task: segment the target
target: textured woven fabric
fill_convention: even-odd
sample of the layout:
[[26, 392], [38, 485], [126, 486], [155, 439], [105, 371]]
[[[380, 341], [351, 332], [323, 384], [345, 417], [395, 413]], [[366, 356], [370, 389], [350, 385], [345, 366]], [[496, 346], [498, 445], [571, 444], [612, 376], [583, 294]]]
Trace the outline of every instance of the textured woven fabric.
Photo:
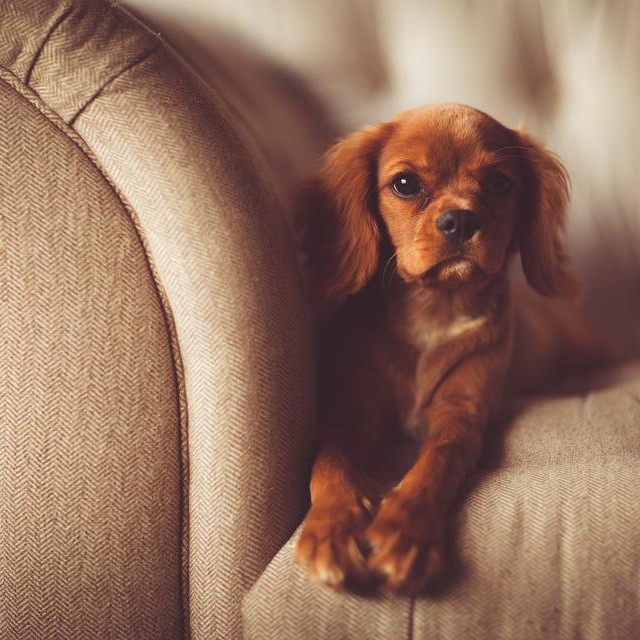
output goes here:
[[511, 407], [504, 432], [494, 434], [478, 476], [471, 482], [456, 521], [457, 539], [453, 550], [458, 561], [449, 584], [436, 597], [380, 599], [337, 594], [309, 583], [308, 577], [293, 561], [295, 536], [280, 552], [244, 601], [245, 638], [260, 640], [280, 640], [340, 638], [358, 640], [457, 638], [551, 640], [626, 640], [639, 637], [640, 621], [640, 375], [637, 371], [630, 380], [584, 397], [542, 400]]
[[[551, 400], [521, 410], [461, 507], [458, 526], [462, 573], [438, 599], [362, 599], [313, 588], [292, 561], [293, 539], [270, 561], [297, 524], [305, 507], [313, 404], [308, 328], [283, 221], [264, 178], [279, 173], [257, 161], [250, 135], [267, 111], [233, 109], [233, 81], [210, 91], [158, 39], [118, 9], [99, 1], [0, 0], [0, 65], [10, 71], [1, 85], [0, 182], [0, 336], [0, 638], [180, 638], [232, 640], [241, 636], [240, 605], [243, 596], [245, 636], [258, 639], [479, 637], [484, 638], [631, 638], [638, 627], [638, 382], [583, 399]], [[82, 140], [58, 122], [57, 116], [74, 127]], [[135, 212], [138, 236], [123, 201]], [[188, 450], [183, 430], [188, 412]], [[240, 121], [255, 112], [257, 122]], [[273, 127], [274, 138], [288, 134]]]
[[[291, 196], [301, 176], [315, 170], [319, 158], [329, 144], [341, 135], [332, 117], [303, 80], [290, 71], [287, 67], [279, 65], [248, 43], [220, 27], [203, 29], [195, 33], [193, 29], [186, 33], [172, 21], [155, 17], [152, 24], [153, 29], [159, 32], [185, 56], [207, 83], [214, 88], [227, 105], [235, 125], [242, 129], [243, 136], [261, 165], [266, 168], [270, 185], [286, 213]], [[145, 13], [145, 23], [151, 19]]]
[[112, 79], [146, 56], [160, 44], [157, 39], [132, 21], [122, 12], [112, 10], [106, 2], [74, 2], [58, 0], [30, 0], [26, 2], [3, 2], [0, 29], [0, 64], [8, 68], [42, 97], [45, 102], [55, 106], [56, 113], [67, 122], [71, 121]]
[[178, 65], [166, 51], [160, 50], [112, 83], [74, 123], [137, 212], [173, 310], [184, 364], [189, 417], [190, 537], [189, 569], [190, 577], [189, 605], [192, 637], [231, 639], [240, 635], [240, 599], [297, 524], [306, 508], [310, 429], [312, 422], [310, 343], [292, 252], [284, 234], [283, 221], [272, 209], [274, 201], [261, 180], [262, 169], [255, 164], [221, 103]]
[[[240, 599], [298, 523], [306, 506], [310, 440], [313, 409], [309, 330], [285, 222], [265, 181], [267, 170], [256, 161], [240, 119], [225, 106], [230, 102], [206, 87], [163, 43], [116, 7], [100, 2], [6, 1], [1, 2], [0, 61], [78, 132], [103, 170], [135, 212], [146, 247], [173, 314], [183, 364], [188, 418], [189, 512], [189, 550], [183, 574], [190, 573], [185, 599], [193, 639], [240, 637]], [[176, 446], [176, 432], [166, 441], [144, 449], [130, 442], [137, 455], [127, 464], [151, 471], [162, 461], [163, 447]], [[175, 587], [156, 603], [166, 618], [179, 616], [178, 603], [166, 601]], [[165, 466], [165, 481], [175, 487], [179, 476], [176, 460]], [[120, 600], [106, 592], [99, 606], [120, 608]], [[144, 504], [165, 500], [161, 492], [136, 497]], [[13, 571], [2, 572], [4, 577], [24, 589], [24, 580]], [[174, 528], [179, 514], [178, 504], [167, 504]], [[69, 453], [82, 460], [86, 452], [69, 444]], [[37, 472], [27, 461], [22, 469], [26, 478]], [[148, 368], [163, 354], [159, 347], [157, 354], [148, 356]], [[111, 547], [105, 547], [104, 564], [111, 564]], [[72, 573], [80, 581], [88, 579], [79, 567]], [[156, 580], [166, 579], [166, 568], [158, 567]], [[123, 555], [138, 548], [127, 539]], [[63, 180], [57, 186], [62, 193], [71, 188]], [[166, 403], [172, 395], [169, 387], [164, 390]], [[171, 567], [176, 555], [165, 557]], [[121, 271], [110, 275], [119, 282]], [[47, 602], [47, 589], [39, 594]]]
[[131, 216], [109, 184], [53, 113], [44, 113], [21, 93], [14, 77], [1, 70], [0, 96], [3, 124], [0, 128], [0, 469], [0, 637], [4, 640], [116, 638], [174, 639], [181, 637], [180, 426], [179, 395], [167, 316]]

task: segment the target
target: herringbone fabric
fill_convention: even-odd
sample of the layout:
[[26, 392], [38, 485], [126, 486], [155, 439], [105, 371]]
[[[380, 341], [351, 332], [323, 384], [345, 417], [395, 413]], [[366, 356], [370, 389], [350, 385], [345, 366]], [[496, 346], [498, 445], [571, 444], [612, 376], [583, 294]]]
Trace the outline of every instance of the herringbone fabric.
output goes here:
[[[156, 638], [233, 639], [242, 637], [240, 604], [243, 599], [245, 637], [285, 640], [301, 638], [633, 638], [640, 626], [638, 596], [638, 382], [582, 399], [552, 400], [522, 409], [505, 435], [505, 450], [491, 458], [461, 507], [458, 550], [463, 570], [448, 590], [435, 599], [366, 599], [314, 589], [292, 560], [293, 538], [274, 557], [300, 519], [306, 503], [313, 403], [309, 330], [284, 221], [264, 178], [297, 165], [294, 156], [265, 168], [248, 138], [262, 123], [263, 143], [290, 133], [273, 126], [256, 98], [252, 109], [239, 109], [233, 81], [208, 89], [158, 39], [115, 6], [99, 0], [0, 0], [0, 107], [3, 117], [0, 145], [0, 640], [65, 638]], [[257, 122], [240, 122], [254, 111]]]
[[8, 68], [42, 97], [45, 102], [53, 106], [60, 117], [69, 122], [116, 76], [151, 53], [159, 44], [157, 39], [121, 11], [114, 11], [106, 2], [96, 1], [72, 2], [68, 0], [30, 0], [26, 1], [3, 1], [0, 23], [0, 64]]
[[385, 599], [345, 596], [310, 584], [307, 575], [293, 561], [295, 536], [279, 553], [244, 601], [245, 638], [256, 640], [339, 639], [360, 640], [459, 638], [550, 640], [626, 640], [640, 638], [640, 481], [640, 372], [636, 371], [629, 381], [584, 397], [542, 400], [512, 406], [504, 432], [494, 434], [479, 475], [470, 484], [457, 519], [454, 552], [459, 562], [443, 592], [430, 597]]
[[[76, 126], [136, 210], [173, 309], [184, 362], [189, 415], [190, 522], [189, 595], [192, 634], [196, 638], [237, 638], [240, 633], [240, 599], [301, 519], [306, 503], [312, 417], [310, 342], [291, 249], [284, 234], [284, 221], [273, 213], [273, 199], [260, 180], [261, 170], [252, 164], [251, 155], [238, 136], [223, 106], [211, 97], [201, 98], [205, 90], [176, 66], [164, 51], [159, 51], [113, 83], [77, 120]], [[150, 107], [131, 110], [131, 103], [143, 105], [143, 96]]]
[[[137, 554], [153, 504], [167, 526], [149, 546], [149, 555], [169, 536], [173, 541], [160, 566], [130, 564], [136, 580], [149, 580], [132, 601], [124, 587], [94, 598], [95, 634], [81, 637], [145, 638], [139, 623], [127, 630], [114, 624], [137, 608], [140, 620], [148, 620], [155, 611], [159, 639], [179, 632], [180, 604], [175, 599], [181, 576], [173, 572], [179, 555], [174, 545], [188, 541], [181, 574], [188, 625], [181, 632], [196, 639], [240, 638], [240, 600], [300, 520], [306, 505], [313, 402], [309, 328], [284, 217], [264, 179], [269, 170], [258, 162], [237, 115], [227, 108], [228, 100], [208, 88], [157, 39], [117, 7], [100, 1], [4, 0], [0, 4], [0, 62], [13, 75], [12, 86], [45, 112], [52, 111], [76, 130], [87, 153], [134, 211], [142, 240], [173, 317], [183, 367], [188, 433], [181, 456], [189, 471], [182, 476], [184, 494], [188, 493], [188, 518], [180, 539], [179, 468], [177, 459], [165, 460], [180, 440], [175, 414], [172, 431], [157, 432], [141, 420], [139, 439], [151, 428], [155, 446], [130, 441], [131, 456], [122, 458], [134, 474], [152, 474], [164, 464], [164, 480], [176, 493], [137, 483], [129, 487], [132, 509], [119, 514], [119, 524], [137, 515], [129, 537], [122, 540], [104, 528], [109, 508], [101, 518], [82, 520], [93, 535], [106, 537], [101, 564], [118, 584], [130, 576], [117, 559]], [[68, 579], [51, 570], [51, 584], [23, 603], [30, 612], [42, 598], [52, 620], [58, 607], [55, 595], [80, 598], [84, 584], [93, 580], [88, 563], [70, 564]], [[68, 454], [76, 457], [81, 468], [71, 475], [76, 483], [90, 488], [84, 471], [90, 451], [63, 437]], [[120, 469], [112, 458], [99, 469], [111, 491], [121, 490]], [[29, 581], [12, 566], [1, 577], [26, 597]], [[143, 331], [115, 315], [108, 322], [110, 335]], [[138, 284], [141, 276], [120, 270], [117, 261], [110, 276], [114, 287], [125, 277]], [[71, 191], [72, 171], [50, 186], [60, 195]], [[175, 398], [175, 380], [170, 379], [154, 411]], [[147, 370], [155, 368], [164, 351], [144, 351]], [[31, 457], [17, 466], [32, 483], [36, 468]], [[68, 499], [61, 488], [52, 501], [53, 511]], [[138, 322], [145, 322], [146, 298], [140, 294]], [[161, 594], [152, 586], [171, 577], [171, 588]], [[40, 129], [26, 129], [25, 136], [36, 146]], [[101, 250], [120, 256], [117, 246], [107, 242]], [[37, 546], [39, 538], [23, 530], [28, 545]], [[74, 432], [78, 425], [70, 408], [68, 429]], [[62, 553], [63, 541], [51, 543], [52, 553]], [[18, 638], [13, 614], [10, 639]], [[118, 499], [106, 492], [101, 504]], [[78, 300], [87, 292], [79, 281]], [[21, 493], [16, 508], [28, 504]], [[126, 396], [126, 375], [119, 393]], [[138, 352], [129, 344], [129, 360]], [[63, 399], [73, 408], [72, 395]], [[3, 521], [2, 536], [10, 523]], [[66, 587], [75, 578], [74, 590]]]
[[283, 218], [275, 215], [273, 199], [261, 180], [262, 171], [234, 129], [233, 121], [218, 100], [174, 62], [162, 49], [112, 83], [74, 124], [138, 213], [160, 276], [172, 305], [184, 363], [189, 416], [190, 521], [189, 526], [189, 608], [193, 638], [239, 638], [241, 598], [299, 521], [305, 508], [312, 418], [310, 344], [291, 248], [286, 242]]
[[131, 216], [101, 173], [51, 114], [45, 115], [15, 90], [14, 78], [2, 70], [0, 96], [3, 124], [0, 128], [0, 496], [0, 639], [13, 640], [120, 638], [174, 639], [181, 637], [180, 414], [175, 362], [170, 345], [169, 322]]

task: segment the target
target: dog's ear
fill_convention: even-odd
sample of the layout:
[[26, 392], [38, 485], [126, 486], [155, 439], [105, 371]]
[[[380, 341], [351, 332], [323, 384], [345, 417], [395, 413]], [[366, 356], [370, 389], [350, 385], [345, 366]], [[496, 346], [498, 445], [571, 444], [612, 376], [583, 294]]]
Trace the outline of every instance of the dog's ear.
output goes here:
[[559, 160], [543, 148], [526, 133], [518, 132], [520, 148], [524, 156], [525, 182], [522, 197], [522, 202], [517, 229], [521, 260], [525, 276], [531, 287], [542, 295], [551, 297], [560, 296], [576, 301], [580, 299], [583, 288], [581, 283], [567, 267], [567, 257], [563, 237], [564, 224], [569, 198], [569, 181], [567, 172]]
[[297, 208], [297, 221], [301, 231], [302, 249], [312, 296], [320, 304], [333, 306], [364, 287], [374, 274], [379, 262], [381, 234], [377, 221], [377, 158], [390, 132], [390, 124], [382, 123], [361, 130], [339, 141], [325, 153], [320, 170], [303, 185]]

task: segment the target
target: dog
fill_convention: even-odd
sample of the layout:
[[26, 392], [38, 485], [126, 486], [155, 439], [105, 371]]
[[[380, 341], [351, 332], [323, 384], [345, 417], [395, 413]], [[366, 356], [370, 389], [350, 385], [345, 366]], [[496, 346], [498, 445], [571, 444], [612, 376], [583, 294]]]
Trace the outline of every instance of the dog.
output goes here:
[[[592, 331], [570, 307], [550, 307], [541, 296], [580, 300], [582, 285], [569, 268], [562, 234], [568, 200], [568, 176], [560, 161], [526, 133], [507, 128], [481, 111], [462, 105], [434, 105], [412, 110], [343, 138], [325, 154], [320, 170], [303, 185], [299, 211], [310, 291], [322, 315], [319, 350], [321, 363], [320, 418], [321, 446], [313, 467], [310, 486], [311, 506], [296, 547], [296, 560], [307, 567], [312, 579], [341, 590], [373, 583], [381, 589], [416, 594], [443, 574], [445, 565], [446, 517], [463, 482], [478, 462], [488, 424], [498, 415], [506, 388], [521, 391], [542, 389], [565, 367], [595, 363], [602, 351]], [[399, 433], [411, 433], [422, 440], [416, 460], [399, 483], [382, 496], [375, 496], [366, 473], [371, 462]], [[518, 252], [528, 286], [509, 287], [509, 265]]]

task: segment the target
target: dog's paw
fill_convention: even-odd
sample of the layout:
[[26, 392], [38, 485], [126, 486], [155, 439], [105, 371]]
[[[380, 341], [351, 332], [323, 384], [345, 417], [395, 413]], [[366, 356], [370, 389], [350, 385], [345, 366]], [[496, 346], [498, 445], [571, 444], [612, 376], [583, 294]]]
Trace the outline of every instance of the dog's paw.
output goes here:
[[366, 535], [371, 551], [368, 560], [368, 568], [378, 579], [379, 587], [383, 590], [390, 590], [410, 594], [417, 594], [441, 575], [444, 567], [444, 517], [434, 517], [423, 505], [413, 504], [395, 493], [384, 501], [377, 516], [367, 530]]
[[338, 589], [345, 588], [356, 589], [366, 586], [368, 572], [364, 552], [366, 541], [364, 533], [370, 522], [369, 513], [364, 503], [360, 505], [334, 507], [312, 508], [304, 525], [296, 550], [296, 561], [307, 567], [313, 581]]

